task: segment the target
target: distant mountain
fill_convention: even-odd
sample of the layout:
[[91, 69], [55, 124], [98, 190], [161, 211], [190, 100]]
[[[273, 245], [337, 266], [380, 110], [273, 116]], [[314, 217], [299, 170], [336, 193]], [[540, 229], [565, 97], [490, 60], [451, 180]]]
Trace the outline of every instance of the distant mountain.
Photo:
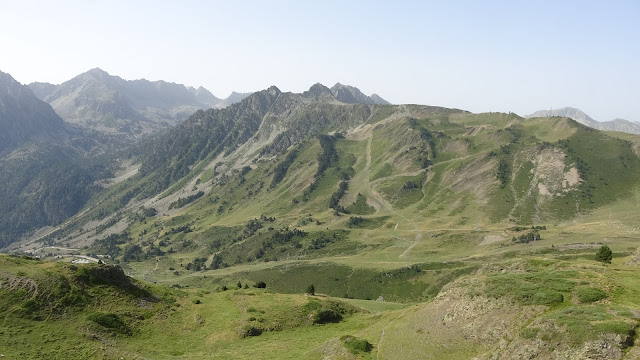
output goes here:
[[370, 97], [374, 102], [375, 104], [384, 105], [391, 105], [391, 103], [387, 101], [378, 95], [374, 93]]
[[[110, 140], [73, 127], [66, 123], [58, 116], [50, 105], [36, 97], [29, 87], [20, 84], [8, 74], [0, 72], [0, 247], [14, 241], [27, 232], [40, 227], [57, 224], [74, 214], [81, 208], [94, 190], [93, 181], [109, 174], [104, 165], [90, 158], [90, 154], [102, 154], [104, 150], [99, 142], [111, 143]], [[48, 91], [46, 85], [37, 85], [38, 90], [44, 92]]]
[[550, 110], [541, 110], [537, 111], [532, 114], [524, 116], [525, 118], [542, 117], [547, 117], [556, 116], [567, 117], [572, 119], [584, 125], [592, 127], [597, 128], [599, 122], [592, 118], [582, 111], [576, 108], [568, 107], [563, 108]]
[[30, 89], [15, 80], [9, 75], [0, 71], [0, 156], [17, 148], [27, 141], [34, 140], [42, 140], [69, 135], [71, 131], [63, 121], [54, 111], [50, 105], [37, 98]]
[[640, 123], [618, 118], [610, 121], [601, 122], [602, 130], [615, 131], [628, 133], [635, 134], [640, 134]]
[[203, 87], [200, 87], [196, 89], [193, 87], [188, 87], [187, 89], [191, 92], [200, 103], [207, 104], [217, 104], [221, 102], [222, 100], [216, 97], [209, 91]]
[[231, 105], [237, 103], [241, 101], [252, 94], [254, 94], [250, 92], [248, 93], [242, 93], [232, 92], [228, 97], [224, 99], [219, 101], [214, 107], [220, 109]]
[[203, 88], [188, 88], [184, 85], [160, 81], [137, 80], [129, 81], [109, 74], [98, 67], [59, 85], [43, 83], [33, 83], [29, 85], [35, 94], [50, 104], [65, 121], [82, 127], [109, 133], [120, 133], [132, 136], [136, 136], [172, 126], [184, 120], [197, 110], [211, 108], [222, 101]]
[[333, 95], [340, 101], [345, 103], [349, 103], [356, 104], [354, 103], [369, 104], [386, 105], [390, 105], [390, 103], [379, 96], [380, 95], [374, 94], [368, 96], [362, 93], [358, 88], [347, 85], [336, 83], [330, 90]]
[[35, 82], [28, 85], [28, 86], [35, 95], [36, 96], [41, 100], [51, 95], [55, 91], [57, 87], [56, 85], [44, 82]]
[[594, 119], [579, 109], [568, 107], [551, 110], [540, 110], [524, 117], [526, 118], [543, 117], [558, 116], [570, 118], [582, 124], [599, 130], [625, 132], [625, 133], [640, 134], [640, 123], [630, 121], [622, 119], [615, 119], [610, 121], [600, 122]]

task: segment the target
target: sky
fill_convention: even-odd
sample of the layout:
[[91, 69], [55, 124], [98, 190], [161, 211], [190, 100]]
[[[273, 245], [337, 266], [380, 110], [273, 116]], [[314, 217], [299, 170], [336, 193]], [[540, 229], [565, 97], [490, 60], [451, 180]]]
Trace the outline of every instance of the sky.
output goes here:
[[330, 87], [337, 82], [358, 87], [366, 94], [376, 93], [393, 103], [414, 103], [458, 108], [476, 112], [499, 111], [524, 115], [539, 110], [569, 106], [579, 108], [597, 120], [604, 121], [619, 118], [640, 121], [640, 0], [582, 1], [456, 1], [302, 1], [133, 1], [64, 1], [0, 0], [0, 71], [7, 72], [22, 84], [37, 81], [59, 84], [95, 67], [126, 79], [164, 80], [197, 87], [202, 85], [218, 97], [225, 98], [231, 91], [244, 92], [260, 90], [275, 84], [282, 91], [302, 92], [318, 82]]

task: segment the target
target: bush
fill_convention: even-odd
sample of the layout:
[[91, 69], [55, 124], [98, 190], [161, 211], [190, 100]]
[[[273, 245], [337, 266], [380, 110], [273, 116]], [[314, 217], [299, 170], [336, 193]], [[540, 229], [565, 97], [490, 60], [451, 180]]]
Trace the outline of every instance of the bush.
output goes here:
[[111, 313], [105, 313], [97, 312], [89, 315], [88, 319], [105, 328], [125, 333], [129, 331], [126, 325], [118, 315]]
[[359, 353], [369, 352], [373, 349], [373, 345], [366, 340], [362, 339], [349, 335], [345, 335], [340, 338], [344, 345], [350, 353], [356, 355]]
[[520, 301], [526, 304], [537, 305], [553, 305], [562, 303], [564, 301], [564, 297], [562, 293], [557, 292], [553, 291], [542, 291], [532, 294], [520, 294], [521, 297]]
[[262, 331], [262, 329], [255, 327], [251, 325], [246, 325], [238, 329], [238, 332], [241, 338], [243, 338], [257, 336], [261, 335]]
[[419, 188], [418, 184], [412, 181], [408, 181], [403, 185], [402, 189], [403, 191], [407, 191], [412, 189], [416, 189]]
[[342, 321], [342, 315], [334, 310], [328, 309], [321, 309], [314, 315], [313, 320], [313, 324], [317, 324], [336, 323]]
[[309, 295], [315, 295], [315, 288], [313, 284], [312, 284], [307, 288], [306, 293]]
[[590, 303], [598, 301], [607, 297], [607, 294], [602, 290], [597, 288], [585, 287], [581, 287], [576, 289], [576, 293], [580, 302], [583, 303]]
[[256, 288], [266, 288], [266, 283], [262, 281], [258, 281], [254, 286]]
[[347, 226], [351, 228], [353, 227], [357, 227], [364, 223], [365, 221], [365, 219], [361, 217], [355, 216], [357, 217], [350, 217], [347, 223]]

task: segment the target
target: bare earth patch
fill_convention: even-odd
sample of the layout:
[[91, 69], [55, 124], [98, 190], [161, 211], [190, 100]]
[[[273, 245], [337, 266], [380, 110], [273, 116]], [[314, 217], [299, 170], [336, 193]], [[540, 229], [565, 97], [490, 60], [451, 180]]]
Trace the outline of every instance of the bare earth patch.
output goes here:
[[467, 191], [475, 195], [479, 203], [484, 204], [488, 203], [489, 193], [492, 189], [491, 185], [498, 182], [493, 172], [497, 165], [497, 161], [494, 159], [484, 162], [475, 161], [464, 165], [459, 168], [452, 171], [448, 171], [443, 175], [442, 184], [449, 184], [450, 188], [458, 192]]
[[485, 235], [482, 242], [478, 245], [483, 246], [484, 246], [488, 245], [505, 240], [504, 236], [500, 235]]
[[563, 189], [565, 189], [570, 188], [576, 185], [580, 182], [580, 178], [577, 169], [573, 166], [569, 171], [564, 174], [564, 180], [562, 184]]

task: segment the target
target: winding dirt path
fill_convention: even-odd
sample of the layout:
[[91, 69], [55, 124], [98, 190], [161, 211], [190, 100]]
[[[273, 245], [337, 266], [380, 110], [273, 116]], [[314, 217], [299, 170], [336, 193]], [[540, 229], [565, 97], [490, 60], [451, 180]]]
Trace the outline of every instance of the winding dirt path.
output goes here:
[[383, 198], [378, 192], [372, 189], [370, 180], [371, 170], [371, 165], [372, 161], [371, 150], [373, 135], [373, 128], [368, 128], [367, 131], [366, 162], [365, 169], [363, 170], [364, 184], [365, 185], [364, 192], [367, 197], [369, 205], [373, 206], [376, 210], [376, 212], [394, 212], [394, 211], [390, 203]]
[[383, 327], [379, 341], [377, 345], [376, 346], [377, 350], [376, 359], [380, 359], [380, 351], [382, 347], [382, 343], [385, 333], [385, 329], [388, 327], [397, 320], [401, 318], [410, 308], [407, 308], [402, 311], [402, 313], [388, 323]]
[[[403, 218], [403, 215], [393, 208], [393, 206], [376, 191], [371, 187], [375, 182], [370, 182], [372, 158], [372, 150], [373, 130], [376, 126], [370, 126], [361, 130], [360, 138], [367, 139], [366, 154], [366, 164], [363, 173], [364, 192], [367, 199], [367, 203], [371, 206], [375, 208], [377, 213], [389, 213], [399, 218]], [[411, 221], [412, 226], [416, 234], [413, 243], [398, 257], [404, 257], [422, 240], [423, 234], [419, 229], [415, 221]], [[404, 174], [399, 174], [394, 176], [409, 176], [416, 175], [425, 171], [423, 168], [421, 170]], [[396, 223], [394, 230], [398, 229], [400, 223]], [[388, 118], [379, 123], [387, 122], [392, 119]]]

